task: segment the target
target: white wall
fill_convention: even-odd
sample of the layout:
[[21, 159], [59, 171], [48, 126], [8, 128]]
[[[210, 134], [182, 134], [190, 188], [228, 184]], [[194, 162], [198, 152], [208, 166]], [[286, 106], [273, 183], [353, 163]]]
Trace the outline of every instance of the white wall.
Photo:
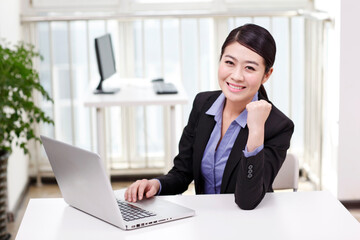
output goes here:
[[360, 93], [359, 61], [360, 53], [360, 30], [358, 25], [360, 8], [360, 1], [356, 0], [342, 0], [340, 11], [341, 16], [340, 23], [340, 88], [339, 131], [338, 187], [338, 198], [345, 200], [360, 200], [360, 156], [359, 152], [360, 136]]
[[[22, 192], [26, 186], [28, 179], [28, 158], [24, 155], [20, 149], [14, 149], [13, 153], [10, 157], [8, 167], [8, 210], [13, 211], [16, 204]], [[0, 38], [4, 38], [8, 41], [15, 43], [21, 40], [20, 15], [20, 0], [0, 0]]]
[[360, 30], [356, 24], [359, 20], [360, 4], [359, 0], [316, 0], [314, 6], [318, 9], [328, 11], [334, 19], [334, 26], [331, 32], [330, 31], [327, 61], [328, 65], [324, 72], [325, 76], [324, 101], [325, 106], [324, 115], [324, 121], [323, 170], [323, 188], [330, 190], [341, 200], [360, 200], [360, 156], [358, 152], [360, 140], [360, 108], [358, 105], [360, 102], [360, 79], [358, 74], [359, 68], [360, 44]]
[[21, 39], [20, 30], [20, 8], [19, 6], [20, 0], [0, 0], [0, 38], [5, 38], [10, 41], [12, 42], [16, 42]]

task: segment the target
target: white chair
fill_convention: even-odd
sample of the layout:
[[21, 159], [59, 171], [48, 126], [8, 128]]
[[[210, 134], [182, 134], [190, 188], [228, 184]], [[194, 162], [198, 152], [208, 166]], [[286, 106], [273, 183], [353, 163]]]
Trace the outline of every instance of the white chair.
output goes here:
[[298, 188], [299, 170], [299, 163], [298, 159], [294, 154], [288, 153], [284, 162], [275, 178], [272, 186], [274, 190], [291, 189], [295, 192], [296, 192]]

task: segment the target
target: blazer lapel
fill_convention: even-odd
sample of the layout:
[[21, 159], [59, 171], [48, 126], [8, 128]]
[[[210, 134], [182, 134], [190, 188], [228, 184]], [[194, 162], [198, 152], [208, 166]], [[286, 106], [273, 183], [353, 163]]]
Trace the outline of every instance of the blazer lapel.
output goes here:
[[197, 125], [195, 141], [193, 147], [193, 171], [196, 189], [196, 193], [203, 193], [204, 183], [201, 174], [201, 163], [204, 152], [216, 122], [214, 119], [214, 116], [207, 115], [206, 112], [212, 105], [221, 93], [221, 91], [217, 91], [208, 99], [202, 108], [199, 121]]
[[246, 145], [248, 137], [248, 130], [247, 126], [244, 126], [246, 127], [241, 129], [231, 151], [227, 162], [224, 170], [221, 187], [221, 193], [224, 193], [227, 189], [228, 184], [231, 179], [232, 174], [237, 174], [232, 172], [236, 169], [237, 165], [240, 161], [241, 157], [243, 153], [242, 152], [244, 149]]
[[207, 115], [205, 114], [200, 118], [197, 131], [200, 133], [196, 138], [195, 142], [194, 143], [194, 151], [193, 155], [194, 167], [194, 179], [198, 184], [195, 185], [197, 186], [196, 191], [198, 193], [202, 193], [203, 191], [203, 180], [201, 176], [201, 163], [203, 155], [204, 152], [211, 134], [216, 123], [213, 116]]

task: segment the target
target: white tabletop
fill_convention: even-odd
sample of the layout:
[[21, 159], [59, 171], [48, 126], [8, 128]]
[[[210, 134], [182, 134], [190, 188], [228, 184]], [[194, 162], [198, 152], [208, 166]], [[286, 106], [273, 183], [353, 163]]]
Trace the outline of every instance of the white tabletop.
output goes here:
[[186, 104], [188, 101], [188, 97], [181, 83], [173, 82], [177, 88], [178, 92], [177, 94], [163, 94], [159, 95], [154, 92], [150, 79], [132, 78], [134, 79], [120, 79], [116, 75], [111, 78], [104, 81], [104, 87], [119, 87], [120, 91], [114, 94], [94, 94], [92, 93], [95, 88], [96, 84], [94, 82], [90, 84], [90, 88], [84, 102], [85, 106], [92, 107], [100, 107], [123, 106], [146, 105], [168, 105]]
[[360, 224], [342, 205], [337, 199], [328, 192], [317, 191], [319, 192], [292, 192], [268, 193], [256, 209], [248, 211], [239, 209], [235, 203], [233, 194], [217, 195], [180, 195], [159, 197], [178, 203], [196, 210], [196, 215], [189, 218], [129, 231], [122, 230], [88, 215], [69, 206], [61, 199], [31, 199], [28, 206], [17, 236], [17, 240], [30, 239], [39, 240], [64, 239], [68, 240], [91, 239], [142, 239], [187, 239], [281, 239], [287, 240], [306, 239], [328, 239], [340, 240], [360, 239]]

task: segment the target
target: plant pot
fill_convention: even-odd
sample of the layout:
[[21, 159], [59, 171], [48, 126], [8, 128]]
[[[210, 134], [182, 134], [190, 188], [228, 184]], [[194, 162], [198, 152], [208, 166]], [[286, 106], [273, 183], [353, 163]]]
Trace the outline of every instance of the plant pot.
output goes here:
[[0, 240], [5, 240], [10, 239], [10, 235], [7, 231], [7, 167], [8, 159], [10, 154], [9, 152], [1, 151], [0, 154]]

